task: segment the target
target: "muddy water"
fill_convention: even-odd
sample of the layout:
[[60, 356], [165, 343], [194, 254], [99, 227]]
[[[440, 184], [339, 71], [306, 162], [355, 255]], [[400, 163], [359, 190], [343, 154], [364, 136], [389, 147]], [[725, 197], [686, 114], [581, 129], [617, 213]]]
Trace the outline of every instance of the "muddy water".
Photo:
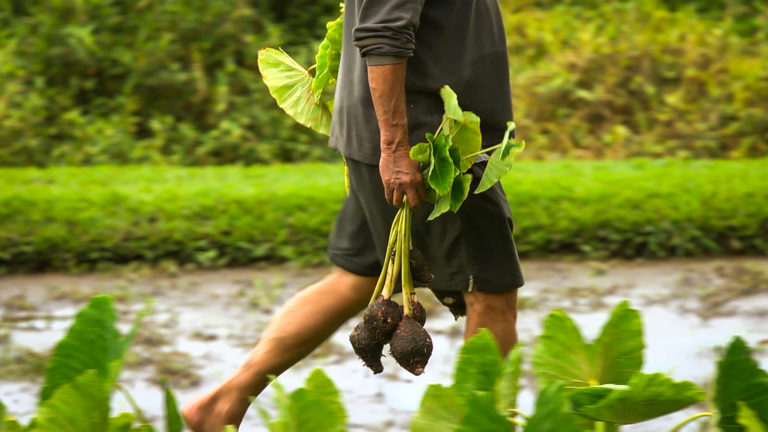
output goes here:
[[[0, 333], [0, 397], [13, 415], [26, 421], [33, 413], [45, 358], [56, 340], [62, 336], [78, 308], [94, 293], [110, 293], [115, 296], [123, 330], [128, 328], [132, 318], [150, 298], [155, 301], [129, 356], [121, 380], [149, 417], [159, 421], [162, 415], [162, 395], [156, 382], [167, 376], [182, 402], [212, 387], [227, 376], [244, 358], [278, 305], [298, 290], [322, 276], [327, 269], [276, 268], [241, 269], [173, 274], [135, 271], [79, 276], [65, 275], [15, 276], [0, 278], [0, 299], [3, 323]], [[712, 381], [717, 353], [732, 335], [742, 335], [754, 348], [761, 365], [768, 369], [768, 258], [650, 262], [524, 262], [527, 284], [521, 291], [519, 330], [527, 360], [546, 313], [555, 307], [568, 310], [588, 339], [594, 338], [607, 317], [608, 310], [625, 298], [642, 311], [646, 347], [644, 371], [662, 372], [706, 386]], [[374, 376], [354, 358], [346, 338], [356, 321], [347, 324], [312, 355], [279, 378], [289, 390], [301, 385], [311, 370], [321, 366], [339, 387], [348, 411], [350, 431], [404, 431], [428, 384], [450, 382], [455, 355], [462, 343], [463, 321], [457, 322], [426, 293], [421, 297], [428, 311], [427, 328], [432, 335], [435, 349], [425, 374], [416, 378], [401, 369], [389, 358], [384, 359], [385, 373]], [[687, 414], [681, 413], [624, 429], [637, 432], [666, 430]], [[519, 407], [525, 412], [532, 412], [534, 379], [528, 374]], [[265, 431], [255, 409], [250, 409], [241, 431]], [[124, 397], [116, 394], [112, 405], [117, 412], [131, 410]], [[270, 388], [258, 400], [257, 405], [272, 410]], [[706, 407], [696, 407], [687, 413], [700, 411]]]

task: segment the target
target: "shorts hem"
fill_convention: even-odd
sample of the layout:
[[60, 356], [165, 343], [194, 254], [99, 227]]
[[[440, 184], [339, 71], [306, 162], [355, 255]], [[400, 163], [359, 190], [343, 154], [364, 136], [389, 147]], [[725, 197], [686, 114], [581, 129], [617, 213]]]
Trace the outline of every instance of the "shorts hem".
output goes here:
[[368, 268], [363, 269], [360, 264], [341, 255], [330, 252], [328, 254], [329, 260], [336, 266], [346, 271], [359, 276], [370, 277], [378, 277], [380, 274], [380, 269], [375, 269], [369, 266]]

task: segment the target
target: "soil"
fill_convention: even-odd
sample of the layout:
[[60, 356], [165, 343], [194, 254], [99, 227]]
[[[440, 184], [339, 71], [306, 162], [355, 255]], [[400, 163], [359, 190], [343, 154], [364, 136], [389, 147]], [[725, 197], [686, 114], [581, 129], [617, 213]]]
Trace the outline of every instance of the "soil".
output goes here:
[[[129, 328], [135, 315], [152, 298], [152, 313], [144, 318], [141, 330], [126, 360], [126, 367], [120, 379], [148, 416], [159, 422], [163, 415], [162, 391], [157, 382], [166, 377], [182, 402], [213, 387], [240, 365], [273, 313], [288, 297], [327, 272], [327, 268], [282, 267], [205, 271], [163, 271], [130, 268], [110, 273], [78, 275], [49, 274], [0, 277], [0, 397], [10, 413], [26, 423], [35, 410], [45, 360], [54, 344], [65, 332], [77, 311], [93, 294], [110, 293], [115, 297], [122, 331]], [[644, 323], [646, 372], [664, 372], [679, 380], [691, 380], [706, 388], [713, 380], [716, 358], [733, 335], [741, 335], [754, 349], [762, 368], [768, 367], [768, 258], [756, 258], [622, 262], [524, 261], [526, 284], [520, 291], [519, 334], [528, 371], [532, 347], [547, 313], [556, 307], [568, 311], [589, 341], [595, 337], [608, 316], [608, 310], [625, 298], [641, 311]], [[346, 404], [350, 432], [404, 431], [428, 384], [450, 384], [456, 355], [463, 338], [463, 319], [458, 321], [425, 290], [419, 290], [419, 299], [430, 316], [427, 326], [435, 348], [426, 371], [417, 378], [399, 367], [389, 355], [383, 358], [384, 372], [377, 375], [362, 367], [349, 345], [348, 336], [361, 316], [352, 319], [314, 353], [278, 378], [289, 391], [302, 385], [311, 370], [320, 366], [334, 380]], [[247, 414], [241, 431], [266, 431], [255, 407], [273, 412], [272, 389], [267, 389]], [[664, 431], [683, 418], [706, 407], [695, 408], [646, 423], [622, 428], [630, 432]], [[518, 408], [529, 414], [533, 408], [533, 378], [526, 372]], [[130, 411], [130, 406], [119, 393], [113, 399], [114, 412]]]

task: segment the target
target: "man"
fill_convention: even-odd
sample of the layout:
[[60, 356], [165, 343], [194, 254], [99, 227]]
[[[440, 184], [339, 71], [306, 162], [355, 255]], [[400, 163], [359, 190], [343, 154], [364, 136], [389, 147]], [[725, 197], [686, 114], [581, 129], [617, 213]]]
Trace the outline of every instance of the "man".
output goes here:
[[[337, 87], [330, 144], [344, 155], [349, 165], [350, 195], [345, 199], [329, 242], [329, 257], [335, 266], [327, 277], [297, 293], [277, 313], [242, 366], [220, 387], [185, 406], [183, 413], [189, 427], [196, 432], [219, 432], [225, 424], [239, 425], [249, 405], [249, 397], [258, 395], [268, 384], [268, 376], [280, 374], [309, 353], [367, 305], [381, 269], [391, 222], [404, 197], [413, 209], [413, 244], [426, 258], [435, 277], [431, 287], [439, 299], [455, 313], [467, 315], [465, 337], [473, 336], [480, 327], [490, 328], [505, 353], [516, 343], [517, 290], [523, 283], [512, 235], [510, 210], [500, 184], [479, 195], [470, 194], [458, 213], [447, 213], [433, 221], [425, 222], [432, 205], [425, 202], [423, 181], [418, 164], [409, 158], [409, 149], [440, 125], [443, 108], [438, 89], [447, 84], [457, 93], [461, 107], [480, 115], [484, 148], [499, 142], [512, 116], [505, 35], [497, 0], [346, 0], [343, 46]], [[471, 168], [474, 189], [482, 174], [483, 162]]]

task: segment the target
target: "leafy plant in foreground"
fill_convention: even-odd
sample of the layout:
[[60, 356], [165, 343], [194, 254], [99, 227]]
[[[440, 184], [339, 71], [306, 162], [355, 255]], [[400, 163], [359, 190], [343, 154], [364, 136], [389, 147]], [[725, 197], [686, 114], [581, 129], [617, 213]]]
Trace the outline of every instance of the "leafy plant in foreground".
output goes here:
[[[110, 296], [96, 296], [77, 315], [65, 337], [59, 341], [48, 364], [40, 395], [37, 413], [28, 425], [24, 426], [6, 415], [4, 406], [0, 402], [0, 432], [151, 432], [155, 429], [148, 423], [128, 393], [117, 381], [122, 365], [124, 355], [138, 330], [140, 320], [145, 312], [139, 314], [132, 329], [125, 335], [121, 335], [115, 326], [116, 317]], [[165, 386], [166, 432], [182, 432], [182, 422], [173, 393]], [[137, 414], [123, 413], [110, 417], [110, 399], [114, 389], [120, 390], [134, 407]], [[133, 426], [135, 420], [139, 421], [139, 425]]]
[[[660, 373], [646, 374], [641, 372], [643, 343], [640, 314], [624, 301], [615, 308], [597, 340], [591, 344], [584, 342], [576, 325], [563, 311], [555, 310], [546, 318], [544, 330], [534, 351], [533, 369], [541, 388], [536, 400], [535, 411], [529, 418], [515, 408], [521, 367], [520, 351], [517, 347], [503, 360], [490, 332], [483, 330], [465, 344], [460, 353], [452, 386], [433, 385], [428, 388], [411, 425], [411, 432], [484, 431], [506, 431], [521, 425], [526, 432], [543, 432], [618, 431], [621, 425], [638, 423], [678, 411], [704, 399], [704, 392], [693, 383], [686, 381], [677, 382]], [[719, 430], [752, 432], [765, 430], [768, 425], [768, 374], [758, 367], [744, 341], [737, 337], [732, 340], [718, 366], [717, 383], [713, 400], [718, 411], [694, 414], [672, 428], [671, 432], [679, 431], [689, 423], [703, 417], [718, 417]]]

